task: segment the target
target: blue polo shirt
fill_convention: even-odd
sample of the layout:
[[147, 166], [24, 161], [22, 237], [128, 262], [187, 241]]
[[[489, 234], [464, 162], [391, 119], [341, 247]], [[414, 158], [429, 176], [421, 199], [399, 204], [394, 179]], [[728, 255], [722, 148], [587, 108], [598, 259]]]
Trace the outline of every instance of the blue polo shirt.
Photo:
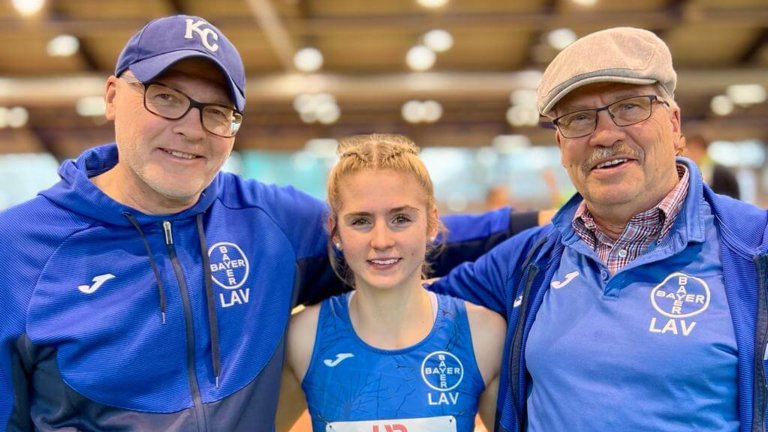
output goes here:
[[[719, 257], [720, 246], [710, 209], [703, 204], [706, 242], [685, 244], [673, 235], [611, 276], [594, 252], [581, 240], [566, 246], [561, 263], [533, 323], [525, 352], [530, 383], [527, 401], [529, 432], [552, 431], [737, 431], [739, 426], [737, 406], [737, 347]], [[654, 346], [652, 350], [637, 347]], [[685, 218], [675, 223], [685, 224]]]

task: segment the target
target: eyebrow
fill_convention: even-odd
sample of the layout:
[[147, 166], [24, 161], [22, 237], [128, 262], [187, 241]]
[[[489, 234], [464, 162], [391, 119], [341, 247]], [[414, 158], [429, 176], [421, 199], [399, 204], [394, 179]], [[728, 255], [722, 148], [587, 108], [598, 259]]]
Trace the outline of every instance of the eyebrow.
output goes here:
[[[398, 207], [388, 210], [388, 214], [398, 213], [408, 211], [412, 211], [418, 213], [422, 211], [415, 207], [406, 205], [404, 206]], [[364, 216], [371, 215], [371, 212], [355, 212], [353, 213], [349, 213], [343, 216], [345, 217], [349, 217]]]
[[[578, 104], [572, 105], [567, 105], [561, 108], [562, 114], [557, 113], [561, 115], [567, 114], [584, 110], [592, 110], [596, 109], [586, 105]], [[609, 102], [605, 105], [609, 105], [614, 103], [625, 99], [644, 96], [649, 93], [633, 93], [622, 93], [616, 94], [614, 98]], [[656, 93], [650, 92], [654, 94]]]
[[[197, 100], [196, 97], [193, 97], [188, 94], [190, 92], [177, 88], [177, 85], [168, 83], [163, 81], [164, 78], [161, 78], [157, 80], [152, 80], [146, 83], [148, 85], [153, 84], [160, 85], [180, 93], [189, 98]], [[238, 110], [234, 105], [234, 103], [230, 101], [228, 96], [225, 96], [226, 101], [222, 102], [217, 101], [209, 102], [200, 102], [209, 105], [214, 105], [221, 106], [232, 109], [236, 111]], [[218, 97], [214, 98], [218, 100]]]

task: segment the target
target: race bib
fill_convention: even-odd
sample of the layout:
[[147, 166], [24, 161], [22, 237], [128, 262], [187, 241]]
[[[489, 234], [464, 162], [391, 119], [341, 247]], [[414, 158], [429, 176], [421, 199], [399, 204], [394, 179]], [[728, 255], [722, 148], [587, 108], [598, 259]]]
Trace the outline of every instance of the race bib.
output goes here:
[[326, 432], [457, 432], [456, 426], [457, 422], [453, 416], [441, 416], [439, 417], [402, 419], [362, 421], [334, 422], [330, 423], [326, 426]]

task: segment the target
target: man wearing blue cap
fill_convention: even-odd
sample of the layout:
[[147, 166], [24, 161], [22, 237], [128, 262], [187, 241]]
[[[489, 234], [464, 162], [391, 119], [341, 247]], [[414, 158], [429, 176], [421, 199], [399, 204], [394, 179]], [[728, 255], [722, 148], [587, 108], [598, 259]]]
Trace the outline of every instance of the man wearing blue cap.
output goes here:
[[566, 47], [547, 67], [538, 90], [538, 110], [554, 124], [562, 161], [578, 193], [557, 212], [552, 225], [536, 228], [505, 242], [474, 263], [460, 267], [434, 286], [436, 290], [455, 294], [508, 316], [507, 350], [499, 393], [498, 431], [765, 431], [766, 421], [766, 344], [768, 340], [768, 212], [711, 191], [693, 162], [677, 156], [682, 148], [680, 109], [673, 99], [677, 78], [668, 46], [651, 31], [622, 27], [594, 32]]
[[[324, 204], [291, 188], [280, 188], [218, 172], [231, 151], [242, 120], [245, 101], [245, 75], [238, 51], [216, 27], [196, 16], [174, 16], [153, 20], [128, 41], [106, 86], [107, 117], [115, 123], [116, 144], [93, 148], [60, 167], [61, 182], [29, 201], [0, 214], [0, 259], [4, 269], [0, 277], [0, 430], [256, 431], [272, 431], [281, 374], [285, 328], [293, 305], [332, 294], [339, 286], [327, 262]], [[456, 230], [441, 266], [447, 267], [515, 231], [508, 210], [477, 217], [461, 217], [445, 221]]]

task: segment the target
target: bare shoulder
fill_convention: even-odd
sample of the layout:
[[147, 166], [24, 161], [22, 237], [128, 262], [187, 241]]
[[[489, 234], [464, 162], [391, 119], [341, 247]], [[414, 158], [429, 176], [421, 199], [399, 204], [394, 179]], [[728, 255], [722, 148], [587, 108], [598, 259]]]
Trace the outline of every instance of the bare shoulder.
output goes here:
[[485, 333], [492, 339], [500, 338], [502, 342], [506, 333], [507, 325], [506, 320], [499, 314], [491, 310], [481, 306], [465, 301], [466, 308], [471, 330], [474, 338], [475, 333]]
[[303, 329], [308, 326], [316, 327], [319, 316], [320, 308], [320, 303], [315, 305], [307, 306], [292, 314], [290, 320], [290, 328], [289, 333], [295, 329]]
[[288, 330], [287, 343], [287, 362], [290, 368], [294, 373], [300, 383], [310, 363], [315, 341], [320, 309], [320, 304], [306, 307], [298, 313], [294, 313], [291, 317]]
[[507, 327], [505, 319], [499, 314], [486, 308], [465, 301], [473, 347], [477, 363], [486, 384], [496, 377], [499, 370]]

